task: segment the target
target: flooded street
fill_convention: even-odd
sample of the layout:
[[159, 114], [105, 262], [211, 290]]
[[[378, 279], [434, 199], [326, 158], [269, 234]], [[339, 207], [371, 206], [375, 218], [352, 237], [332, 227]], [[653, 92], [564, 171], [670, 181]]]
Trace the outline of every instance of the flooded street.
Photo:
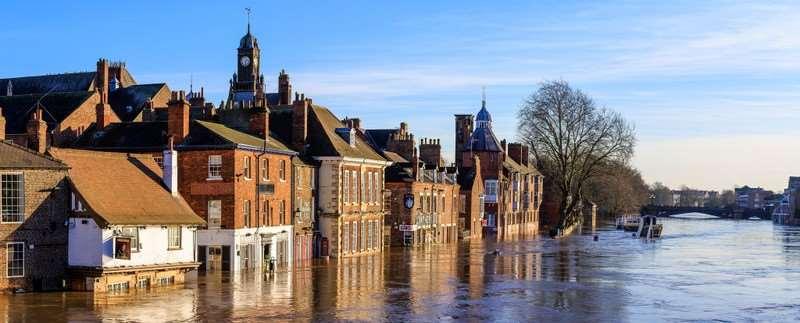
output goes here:
[[[560, 240], [543, 238], [505, 242], [463, 242], [457, 245], [424, 249], [391, 249], [382, 255], [316, 263], [290, 272], [263, 276], [254, 272], [237, 276], [201, 275], [184, 286], [136, 294], [95, 297], [85, 293], [49, 293], [0, 296], [1, 321], [44, 322], [109, 320], [140, 321], [200, 321], [302, 320], [413, 321], [451, 320], [530, 321], [649, 321], [725, 320], [792, 321], [800, 318], [800, 228], [774, 226], [770, 221], [665, 219], [663, 239], [648, 243], [609, 227], [598, 230], [599, 241], [593, 241], [591, 234], [578, 235]], [[499, 255], [490, 254], [495, 249], [501, 250]]]

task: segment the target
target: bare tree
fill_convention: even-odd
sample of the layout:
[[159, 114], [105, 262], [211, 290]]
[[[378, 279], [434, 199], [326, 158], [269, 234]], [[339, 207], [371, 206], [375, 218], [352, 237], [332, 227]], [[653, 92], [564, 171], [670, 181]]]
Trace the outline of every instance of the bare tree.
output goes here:
[[566, 81], [550, 81], [542, 84], [538, 90], [527, 98], [518, 112], [519, 123], [518, 130], [520, 138], [530, 146], [538, 167], [553, 186], [550, 190], [559, 194], [559, 219], [558, 227], [563, 228], [579, 221], [583, 187], [586, 182], [597, 174], [602, 165], [613, 163], [626, 163], [633, 154], [635, 142], [634, 127], [618, 113], [604, 108], [599, 108], [591, 98], [579, 90], [571, 88]]

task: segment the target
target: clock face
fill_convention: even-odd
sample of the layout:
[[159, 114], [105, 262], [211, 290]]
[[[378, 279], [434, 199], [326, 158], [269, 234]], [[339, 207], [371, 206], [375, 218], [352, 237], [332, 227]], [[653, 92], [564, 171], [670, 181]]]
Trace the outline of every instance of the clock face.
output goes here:
[[414, 199], [413, 195], [409, 194], [406, 194], [404, 197], [404, 204], [407, 209], [409, 209], [413, 208], [414, 204]]
[[246, 56], [242, 56], [240, 59], [240, 64], [245, 67], [249, 66], [251, 61], [250, 62], [250, 58]]

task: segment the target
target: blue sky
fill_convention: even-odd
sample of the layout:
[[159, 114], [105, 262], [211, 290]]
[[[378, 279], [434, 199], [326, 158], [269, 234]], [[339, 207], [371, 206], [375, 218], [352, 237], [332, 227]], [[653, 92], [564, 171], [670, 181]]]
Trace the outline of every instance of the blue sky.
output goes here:
[[634, 165], [641, 169], [646, 180], [718, 190], [746, 184], [781, 189], [790, 175], [799, 175], [800, 93], [800, 5], [792, 2], [698, 1], [641, 2], [551, 1], [492, 2], [488, 1], [406, 1], [391, 3], [372, 1], [328, 2], [206, 1], [71, 2], [19, 1], [4, 4], [0, 16], [0, 44], [0, 77], [92, 70], [98, 57], [125, 61], [139, 82], [167, 82], [173, 89], [188, 88], [190, 76], [216, 103], [226, 96], [228, 80], [235, 69], [235, 50], [246, 27], [244, 7], [253, 7], [252, 27], [262, 46], [262, 71], [273, 89], [281, 67], [291, 74], [294, 87], [333, 109], [340, 116], [359, 116], [368, 128], [395, 127], [404, 119], [418, 137], [441, 137], [449, 157], [452, 153], [453, 113], [477, 113], [482, 85], [487, 87], [488, 104], [498, 136], [515, 139], [515, 114], [522, 100], [544, 80], [563, 79], [593, 96], [601, 105], [619, 111], [636, 124], [639, 140]]

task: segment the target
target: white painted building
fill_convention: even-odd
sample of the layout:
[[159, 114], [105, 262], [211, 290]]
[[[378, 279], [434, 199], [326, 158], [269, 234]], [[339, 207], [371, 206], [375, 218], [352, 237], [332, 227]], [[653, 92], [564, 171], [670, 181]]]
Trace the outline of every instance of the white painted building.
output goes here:
[[65, 149], [51, 149], [51, 154], [71, 167], [68, 175], [71, 194], [71, 210], [68, 222], [68, 267], [70, 288], [77, 290], [89, 290], [97, 292], [117, 291], [183, 283], [186, 272], [194, 270], [200, 265], [196, 257], [197, 228], [206, 225], [204, 221], [193, 212], [189, 206], [177, 193], [177, 170], [174, 150], [165, 151], [163, 172], [150, 155], [138, 155]]
[[215, 271], [227, 268], [235, 272], [266, 266], [263, 270], [270, 270], [269, 265], [271, 261], [277, 269], [279, 265], [291, 267], [293, 256], [293, 226], [289, 225], [282, 226], [262, 226], [254, 228], [228, 229], [207, 229], [198, 231], [198, 244], [201, 257], [200, 261], [205, 263], [206, 270]]

